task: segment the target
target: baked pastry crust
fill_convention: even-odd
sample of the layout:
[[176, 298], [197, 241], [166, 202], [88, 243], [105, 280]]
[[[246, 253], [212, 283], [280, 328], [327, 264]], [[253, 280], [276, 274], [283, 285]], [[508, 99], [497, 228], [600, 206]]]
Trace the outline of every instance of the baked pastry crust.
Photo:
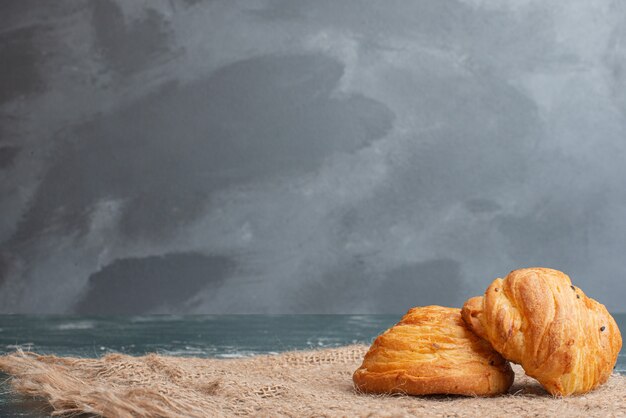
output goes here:
[[365, 356], [363, 363], [354, 373], [353, 380], [357, 390], [370, 393], [401, 393], [415, 395], [438, 394], [480, 395], [490, 396], [507, 392], [513, 381], [514, 374], [509, 363], [502, 358], [486, 341], [481, 339], [469, 330], [462, 318], [460, 309], [436, 306], [414, 307], [394, 326], [378, 336]]
[[491, 343], [495, 350], [511, 361], [520, 364], [528, 375], [535, 378], [553, 395], [567, 395], [587, 392], [607, 381], [616, 362], [622, 343], [620, 331], [615, 321], [603, 305], [586, 296], [582, 290], [572, 285], [570, 278], [560, 271], [546, 268], [527, 268], [513, 271], [504, 279], [499, 278], [493, 281], [483, 296], [469, 299], [465, 304], [462, 311], [464, 320], [474, 332]]

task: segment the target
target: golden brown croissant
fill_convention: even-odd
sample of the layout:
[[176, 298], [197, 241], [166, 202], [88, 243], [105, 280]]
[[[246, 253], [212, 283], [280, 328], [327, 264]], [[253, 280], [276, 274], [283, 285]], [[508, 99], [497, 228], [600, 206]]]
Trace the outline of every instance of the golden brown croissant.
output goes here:
[[586, 392], [605, 382], [609, 378], [622, 345], [621, 335], [616, 323], [603, 305], [586, 296], [583, 291], [572, 285], [569, 277], [560, 271], [543, 268], [528, 268], [513, 271], [503, 280], [499, 278], [493, 281], [483, 296], [470, 299], [465, 303], [462, 312], [465, 321], [473, 331], [490, 342], [496, 350], [509, 360], [521, 364], [527, 374], [535, 378], [553, 395], [566, 395]]
[[413, 308], [395, 325], [377, 338], [365, 356], [363, 363], [353, 376], [354, 385], [363, 392], [380, 393], [402, 393], [416, 395], [435, 394], [488, 395], [504, 394], [512, 384], [514, 375], [510, 365], [486, 342], [470, 331], [462, 320], [460, 309], [435, 306]]

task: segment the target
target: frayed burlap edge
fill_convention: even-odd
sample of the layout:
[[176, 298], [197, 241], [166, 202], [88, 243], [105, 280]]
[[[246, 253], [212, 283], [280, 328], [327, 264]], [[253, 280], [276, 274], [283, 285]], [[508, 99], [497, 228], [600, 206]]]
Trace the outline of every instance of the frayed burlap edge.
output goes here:
[[525, 376], [520, 368], [515, 366], [516, 380], [509, 395], [490, 398], [436, 396], [425, 397], [367, 395], [356, 393], [350, 377], [359, 364], [368, 347], [359, 345], [325, 350], [291, 352], [278, 355], [226, 360], [172, 357], [153, 354], [139, 357], [114, 354], [95, 359], [66, 358], [20, 351], [0, 357], [0, 369], [11, 376], [11, 389], [23, 395], [44, 399], [50, 406], [52, 415], [74, 415], [83, 414], [110, 417], [181, 417], [252, 416], [463, 416], [619, 416], [626, 415], [626, 378], [614, 374], [607, 384], [588, 394], [565, 398], [555, 398], [549, 395], [533, 380]]

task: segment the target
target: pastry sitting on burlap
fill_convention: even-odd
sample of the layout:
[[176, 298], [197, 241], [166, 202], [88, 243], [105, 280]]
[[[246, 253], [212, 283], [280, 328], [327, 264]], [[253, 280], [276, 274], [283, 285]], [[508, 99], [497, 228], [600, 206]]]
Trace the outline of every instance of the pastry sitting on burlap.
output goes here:
[[460, 309], [437, 306], [413, 307], [397, 324], [378, 336], [366, 354], [362, 366], [353, 374], [353, 380], [357, 389], [361, 392], [374, 393], [397, 393], [413, 395], [446, 394], [490, 396], [506, 393], [513, 382], [514, 374], [508, 361], [495, 351], [488, 342], [474, 334], [463, 321]]
[[469, 299], [461, 310], [436, 306], [417, 307], [411, 309], [399, 322], [376, 339], [365, 356], [363, 363], [353, 376], [356, 388], [362, 392], [379, 393], [400, 393], [416, 395], [445, 394], [492, 396], [507, 392], [513, 381], [513, 372], [508, 361], [520, 364], [528, 375], [536, 379], [552, 395], [563, 396], [588, 392], [607, 381], [612, 372], [622, 345], [620, 331], [615, 321], [603, 305], [586, 296], [581, 289], [573, 285], [567, 275], [557, 270], [542, 268], [528, 268], [513, 271], [504, 279], [495, 279], [483, 296]]
[[504, 279], [499, 278], [493, 281], [483, 296], [469, 299], [462, 309], [463, 319], [472, 331], [489, 342], [498, 353], [508, 360], [521, 365], [528, 375], [535, 378], [552, 395], [563, 396], [588, 392], [607, 381], [612, 372], [622, 345], [621, 334], [615, 321], [604, 306], [586, 295], [581, 289], [573, 285], [569, 277], [560, 271], [546, 268], [528, 268], [513, 271]]

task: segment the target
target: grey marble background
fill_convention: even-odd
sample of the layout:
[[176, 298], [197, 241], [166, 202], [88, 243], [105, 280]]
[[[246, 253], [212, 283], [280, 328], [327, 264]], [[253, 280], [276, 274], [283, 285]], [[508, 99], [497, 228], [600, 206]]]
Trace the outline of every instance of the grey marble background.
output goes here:
[[469, 296], [482, 293], [491, 280], [515, 268], [538, 265], [563, 269], [588, 293], [615, 311], [622, 311], [626, 290], [626, 1], [437, 0], [371, 1], [343, 0], [147, 1], [131, 0], [46, 1], [3, 0], [0, 9], [0, 312], [63, 313], [278, 313], [301, 312], [337, 313], [402, 312], [417, 304], [460, 305]]

